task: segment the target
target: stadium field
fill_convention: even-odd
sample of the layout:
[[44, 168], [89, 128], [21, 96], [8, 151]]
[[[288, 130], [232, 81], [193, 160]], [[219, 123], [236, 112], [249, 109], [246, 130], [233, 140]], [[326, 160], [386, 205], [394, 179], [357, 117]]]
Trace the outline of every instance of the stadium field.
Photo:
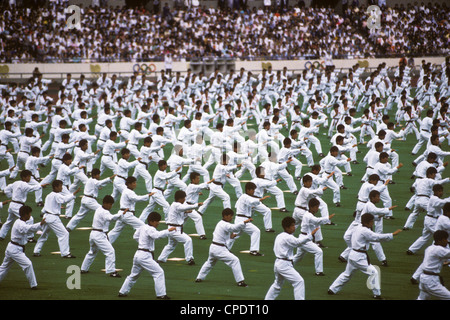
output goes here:
[[[137, 244], [132, 238], [133, 230], [127, 226], [114, 245], [116, 253], [116, 266], [123, 278], [109, 278], [102, 270], [105, 266], [104, 256], [99, 253], [89, 272], [81, 275], [80, 287], [71, 289], [72, 265], [80, 266], [89, 248], [89, 236], [93, 212], [70, 233], [71, 252], [77, 259], [62, 259], [58, 253], [59, 249], [55, 235], [51, 234], [39, 257], [32, 257], [34, 243], [26, 245], [26, 254], [32, 260], [38, 284], [38, 290], [30, 290], [23, 271], [15, 264], [0, 285], [0, 300], [155, 300], [153, 277], [144, 272], [127, 297], [119, 299], [118, 292], [125, 278], [130, 272]], [[222, 204], [217, 198], [204, 214], [203, 218], [208, 240], [201, 240], [193, 234], [195, 266], [189, 266], [181, 259], [161, 264], [165, 272], [167, 295], [174, 300], [262, 300], [274, 279], [273, 266], [274, 262], [273, 243], [277, 234], [282, 231], [281, 219], [293, 213], [295, 195], [289, 192], [283, 180], [279, 185], [285, 196], [288, 213], [282, 213], [276, 209], [272, 210], [275, 233], [265, 233], [261, 215], [254, 215], [254, 223], [261, 229], [261, 252], [265, 255], [258, 258], [247, 253], [250, 243], [248, 235], [244, 234], [236, 241], [232, 251], [239, 257], [248, 288], [241, 288], [236, 285], [230, 268], [219, 261], [203, 283], [194, 282], [202, 264], [206, 261], [214, 227], [221, 218]], [[329, 204], [329, 212], [337, 215], [331, 220], [336, 224], [322, 226], [324, 241], [324, 277], [315, 276], [313, 257], [310, 253], [295, 267], [305, 279], [306, 300], [372, 300], [372, 294], [366, 285], [367, 276], [358, 272], [339, 294], [332, 296], [327, 294], [328, 287], [345, 268], [345, 263], [339, 262], [338, 257], [346, 246], [342, 236], [353, 219], [361, 179], [365, 171], [364, 156], [368, 148], [363, 144], [357, 156], [360, 164], [352, 164], [353, 176], [344, 176], [344, 182], [348, 189], [341, 191], [341, 207], [335, 207], [332, 202], [332, 190], [326, 190], [323, 199]], [[383, 268], [371, 249], [369, 253], [372, 263], [380, 267], [382, 296], [389, 300], [415, 300], [419, 293], [418, 286], [410, 283], [410, 277], [422, 261], [424, 248], [413, 257], [406, 254], [409, 245], [421, 235], [424, 215], [422, 214], [412, 230], [402, 232], [391, 241], [382, 244], [389, 264]], [[384, 220], [384, 232], [391, 232], [402, 228], [410, 211], [405, 211], [404, 207], [411, 195], [409, 189], [413, 181], [410, 177], [414, 169], [412, 162], [414, 158], [410, 153], [417, 140], [412, 133], [405, 141], [394, 141], [394, 145], [404, 165], [394, 177], [395, 184], [388, 185], [394, 206], [394, 220]], [[291, 285], [286, 282], [277, 300], [293, 300], [293, 293]], [[321, 128], [318, 136], [325, 154], [331, 145], [325, 129]], [[28, 202], [32, 209], [35, 222], [39, 221], [40, 208], [35, 205], [34, 193], [28, 195]], [[178, 246], [169, 258], [182, 258], [184, 254], [182, 244]], [[185, 226], [185, 233], [195, 234], [193, 221], [189, 219]], [[155, 258], [160, 252], [168, 239], [156, 241]], [[112, 183], [100, 190], [99, 199], [112, 192]], [[0, 259], [3, 259], [6, 246], [10, 236], [0, 242]], [[144, 182], [139, 179], [136, 194], [146, 194]], [[230, 194], [233, 206], [236, 198], [233, 188], [228, 184], [224, 189]], [[450, 267], [443, 267], [442, 275], [445, 280], [450, 279]], [[40, 170], [42, 178], [50, 171], [50, 164]], [[0, 211], [2, 221], [6, 221], [7, 211], [6, 206]], [[276, 203], [273, 197], [264, 202], [273, 209]], [[147, 203], [142, 202], [136, 205], [137, 216]], [[444, 186], [444, 197], [450, 196], [450, 187]], [[157, 168], [153, 162], [149, 170], [152, 176]], [[316, 163], [320, 159], [313, 146], [312, 149]], [[74, 213], [78, 210], [81, 198], [77, 197]], [[111, 211], [115, 214], [119, 208], [118, 200]], [[49, 185], [44, 191], [44, 198], [52, 190]], [[205, 191], [200, 199], [205, 200], [209, 191]], [[442, 177], [448, 177], [450, 172], [446, 169]], [[250, 180], [247, 172], [241, 180]], [[5, 194], [0, 194], [0, 201], [6, 200]], [[255, 122], [250, 121], [250, 128], [256, 128]], [[110, 176], [112, 172], [106, 171], [102, 177]], [[450, 150], [446, 141], [442, 149]], [[304, 165], [302, 174], [310, 170]], [[166, 224], [160, 224], [159, 230], [166, 228]], [[6, 163], [1, 163], [2, 170], [6, 168]], [[170, 149], [166, 149], [166, 156], [170, 155]], [[173, 193], [168, 202], [173, 201]], [[63, 224], [69, 220], [62, 218]], [[299, 159], [306, 164], [304, 157]], [[155, 210], [162, 213], [161, 207]]]

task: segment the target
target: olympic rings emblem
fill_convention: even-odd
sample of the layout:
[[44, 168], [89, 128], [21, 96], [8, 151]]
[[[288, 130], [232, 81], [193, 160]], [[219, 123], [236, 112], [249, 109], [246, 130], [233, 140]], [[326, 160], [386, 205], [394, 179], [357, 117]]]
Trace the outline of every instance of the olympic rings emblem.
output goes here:
[[313, 61], [315, 62], [307, 61], [304, 66], [306, 70], [310, 70], [313, 65], [316, 69], [320, 69], [325, 70], [324, 61], [318, 62], [320, 61]]
[[148, 64], [144, 64], [138, 65], [140, 64], [135, 64], [133, 67], [133, 72], [136, 72], [147, 75], [150, 75], [151, 73], [156, 71], [156, 67], [155, 64], [151, 64], [147, 65]]

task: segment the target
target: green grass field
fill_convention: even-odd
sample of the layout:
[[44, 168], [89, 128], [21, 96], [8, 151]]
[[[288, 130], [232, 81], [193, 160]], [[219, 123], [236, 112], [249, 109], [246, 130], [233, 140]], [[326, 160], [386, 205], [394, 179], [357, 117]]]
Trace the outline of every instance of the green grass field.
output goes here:
[[[70, 233], [71, 252], [77, 259], [62, 259], [59, 254], [51, 254], [59, 251], [55, 235], [51, 234], [42, 251], [42, 257], [32, 257], [34, 244], [27, 244], [26, 254], [32, 260], [38, 283], [38, 290], [30, 290], [24, 272], [15, 264], [0, 286], [0, 300], [113, 300], [117, 299], [140, 300], [155, 300], [153, 278], [147, 273], [143, 273], [127, 298], [118, 298], [117, 294], [125, 278], [129, 274], [137, 244], [132, 238], [133, 230], [128, 226], [114, 244], [116, 252], [116, 268], [120, 269], [121, 279], [107, 277], [103, 271], [105, 262], [103, 254], [99, 253], [88, 274], [81, 275], [81, 289], [68, 289], [67, 282], [72, 273], [66, 273], [70, 265], [80, 266], [89, 248], [89, 230], [75, 230]], [[195, 266], [188, 266], [185, 261], [169, 261], [161, 266], [165, 272], [167, 293], [173, 300], [262, 300], [274, 279], [273, 266], [274, 261], [273, 244], [276, 235], [282, 231], [281, 220], [287, 215], [293, 214], [295, 195], [286, 191], [285, 198], [289, 214], [273, 210], [273, 225], [276, 233], [265, 233], [261, 215], [254, 216], [254, 222], [261, 230], [261, 251], [265, 256], [256, 257], [240, 252], [249, 249], [249, 236], [245, 234], [237, 240], [232, 250], [240, 259], [245, 279], [249, 286], [245, 288], [236, 286], [231, 269], [219, 262], [203, 283], [194, 282], [200, 268], [207, 258], [213, 230], [217, 222], [221, 219], [222, 203], [218, 199], [210, 206], [204, 216], [204, 223], [208, 239], [203, 241], [193, 236]], [[327, 295], [327, 288], [346, 267], [337, 258], [346, 246], [342, 236], [353, 218], [361, 178], [365, 170], [363, 160], [367, 147], [362, 145], [358, 156], [359, 165], [352, 164], [353, 176], [344, 176], [344, 182], [349, 190], [341, 190], [342, 207], [336, 208], [332, 202], [332, 190], [326, 190], [323, 198], [329, 205], [329, 211], [336, 214], [332, 221], [337, 224], [323, 226], [324, 244], [324, 277], [314, 276], [313, 256], [309, 254], [295, 267], [305, 280], [306, 300], [372, 300], [372, 293], [366, 286], [366, 276], [358, 272], [337, 296]], [[419, 290], [417, 285], [412, 285], [409, 280], [412, 274], [422, 261], [424, 248], [417, 255], [409, 256], [405, 253], [409, 246], [422, 232], [423, 214], [417, 221], [413, 229], [401, 233], [390, 242], [382, 243], [390, 266], [381, 268], [381, 281], [382, 295], [388, 300], [411, 300], [417, 298]], [[394, 204], [398, 206], [394, 211], [395, 220], [384, 220], [384, 232], [390, 232], [402, 228], [410, 211], [405, 211], [404, 207], [411, 195], [409, 189], [413, 181], [410, 177], [414, 169], [411, 163], [414, 158], [410, 152], [416, 141], [415, 136], [410, 134], [406, 142], [394, 141], [394, 147], [400, 155], [400, 161], [405, 165], [394, 177], [395, 184], [388, 186]], [[292, 287], [286, 282], [278, 300], [293, 300]], [[35, 205], [34, 194], [29, 194], [28, 199], [35, 221], [39, 221], [40, 208]], [[321, 128], [319, 136], [324, 152], [328, 151], [330, 144], [325, 134], [326, 129]], [[169, 258], [184, 258], [183, 248], [180, 244]], [[0, 257], [3, 261], [5, 250], [10, 237], [0, 242]], [[190, 220], [185, 224], [185, 232], [189, 234], [195, 233], [194, 223]], [[93, 212], [77, 226], [90, 228]], [[168, 240], [157, 241], [155, 254], [156, 258]], [[100, 191], [99, 199], [112, 192], [112, 183]], [[237, 198], [231, 186], [227, 185], [224, 189], [230, 194], [233, 206]], [[140, 179], [136, 194], [146, 194], [144, 183]], [[444, 266], [442, 274], [445, 280], [450, 280], [450, 268]], [[372, 249], [369, 253], [373, 265], [380, 265]], [[270, 207], [277, 207], [273, 197], [264, 202]], [[137, 214], [144, 209], [147, 203], [138, 203], [136, 207]], [[40, 170], [42, 178], [50, 169], [50, 164]], [[6, 221], [7, 207], [1, 210], [1, 220]], [[77, 198], [74, 213], [78, 211], [81, 198]], [[317, 164], [319, 159], [313, 146], [311, 147]], [[154, 162], [149, 170], [152, 176], [156, 169]], [[288, 189], [284, 181], [279, 184], [283, 191]], [[445, 197], [450, 196], [450, 188], [445, 186]], [[116, 213], [119, 207], [118, 200], [111, 212]], [[44, 198], [50, 191], [50, 186], [44, 189]], [[0, 201], [6, 200], [5, 194], [0, 194]], [[249, 180], [250, 176], [247, 172], [242, 179]], [[450, 150], [449, 146], [444, 142], [444, 150]], [[206, 199], [208, 190], [199, 199]], [[448, 168], [444, 173], [444, 177], [449, 176]], [[104, 177], [110, 176], [111, 172], [105, 172]], [[310, 169], [305, 166], [302, 174]], [[7, 164], [3, 162], [1, 166], [5, 169]], [[159, 229], [165, 229], [165, 225], [161, 224]], [[68, 220], [62, 219], [66, 225]], [[161, 208], [156, 209], [162, 213]]]

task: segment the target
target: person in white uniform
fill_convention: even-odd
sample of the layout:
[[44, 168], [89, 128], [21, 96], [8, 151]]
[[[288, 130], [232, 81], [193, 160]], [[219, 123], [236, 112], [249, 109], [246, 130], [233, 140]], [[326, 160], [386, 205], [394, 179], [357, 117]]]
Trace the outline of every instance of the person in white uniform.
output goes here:
[[427, 200], [428, 203], [426, 215], [424, 219], [424, 225], [423, 229], [422, 234], [407, 250], [407, 254], [412, 255], [414, 254], [427, 244], [427, 242], [431, 239], [433, 235], [436, 230], [436, 224], [437, 220], [442, 214], [442, 209], [446, 203], [450, 202], [450, 197], [442, 199], [444, 192], [444, 187], [440, 184], [436, 184], [432, 187], [433, 195], [429, 198]]
[[[256, 185], [249, 181], [245, 186], [245, 193], [236, 201], [236, 210], [235, 225], [251, 217], [254, 209], [262, 213], [265, 218], [267, 216], [271, 220], [271, 213], [270, 209], [262, 204], [263, 201], [271, 196], [267, 196], [260, 198], [254, 196]], [[254, 256], [260, 256], [264, 255], [259, 252], [260, 246], [260, 230], [252, 223], [247, 223], [243, 229], [236, 233], [236, 236], [228, 240], [227, 246], [231, 249], [236, 239], [238, 239], [243, 232], [247, 233], [250, 237], [250, 254]], [[268, 228], [268, 223], [265, 221], [265, 227]], [[270, 229], [266, 229], [273, 231], [271, 228], [271, 221], [270, 222]]]
[[147, 200], [155, 194], [153, 192], [143, 195], [137, 195], [134, 190], [137, 188], [137, 182], [136, 178], [130, 176], [125, 180], [126, 188], [122, 190], [122, 194], [120, 200], [120, 212], [125, 211], [123, 210], [128, 209], [127, 213], [122, 216], [117, 220], [113, 229], [109, 233], [109, 240], [112, 244], [115, 242], [125, 226], [128, 225], [132, 227], [136, 230], [144, 224], [142, 220], [135, 216], [135, 207], [137, 202], [149, 201]]
[[175, 202], [171, 204], [166, 224], [170, 227], [177, 227], [174, 232], [169, 234], [169, 239], [168, 244], [164, 247], [157, 260], [157, 262], [163, 263], [166, 262], [169, 256], [175, 249], [178, 243], [182, 243], [184, 246], [185, 259], [188, 265], [195, 265], [193, 253], [193, 246], [191, 237], [184, 232], [183, 227], [187, 215], [186, 211], [189, 211], [198, 208], [202, 203], [189, 204], [185, 203], [186, 199], [186, 193], [179, 189], [175, 194]]
[[133, 258], [133, 264], [130, 275], [126, 277], [125, 281], [119, 291], [119, 297], [126, 297], [144, 269], [150, 273], [154, 280], [157, 299], [167, 300], [170, 299], [166, 294], [165, 277], [164, 271], [154, 259], [155, 240], [167, 237], [176, 230], [176, 227], [170, 227], [167, 229], [162, 231], [158, 231], [157, 228], [161, 220], [161, 215], [156, 212], [151, 212], [148, 216], [148, 222], [134, 232], [133, 238], [138, 242], [138, 249]]
[[303, 278], [294, 267], [293, 261], [294, 249], [311, 240], [315, 233], [318, 229], [313, 230], [310, 235], [300, 235], [298, 238], [293, 235], [296, 229], [296, 223], [294, 218], [290, 217], [284, 217], [281, 223], [284, 231], [276, 237], [273, 250], [276, 258], [274, 266], [275, 279], [265, 296], [265, 300], [275, 300], [278, 296], [286, 280], [294, 287], [294, 300], [305, 300], [305, 283]]
[[[314, 230], [318, 228], [320, 229], [320, 225], [329, 223], [331, 218], [336, 214], [332, 214], [327, 217], [316, 217], [315, 215], [319, 210], [320, 204], [319, 199], [313, 198], [309, 200], [308, 205], [309, 210], [305, 211], [303, 215], [300, 229], [300, 233], [304, 235], [308, 235]], [[294, 265], [301, 261], [306, 253], [310, 253], [314, 255], [315, 275], [318, 276], [324, 276], [323, 269], [323, 251], [316, 242], [315, 236], [314, 235], [312, 241], [308, 241], [299, 246], [293, 260]]]
[[44, 219], [47, 221], [43, 228], [42, 233], [37, 242], [34, 248], [33, 254], [34, 258], [42, 255], [40, 253], [44, 244], [48, 239], [51, 230], [54, 232], [57, 238], [60, 251], [60, 255], [64, 258], [76, 258], [70, 253], [69, 238], [69, 233], [64, 226], [60, 218], [61, 210], [61, 205], [66, 204], [75, 199], [75, 195], [81, 190], [79, 189], [72, 193], [66, 194], [62, 192], [64, 187], [63, 182], [57, 179], [52, 182], [52, 192], [47, 195], [44, 202], [44, 207], [42, 211]]
[[243, 274], [239, 258], [229, 251], [227, 244], [228, 240], [234, 237], [236, 233], [242, 230], [246, 224], [250, 223], [253, 219], [249, 218], [238, 223], [231, 223], [234, 215], [234, 210], [227, 208], [222, 211], [222, 220], [217, 223], [213, 233], [213, 239], [209, 249], [209, 255], [207, 261], [202, 266], [196, 278], [195, 282], [202, 282], [210, 272], [217, 262], [221, 261], [231, 268], [233, 273], [234, 278], [238, 286], [243, 287], [247, 287]]
[[37, 286], [37, 282], [32, 262], [25, 254], [25, 246], [28, 241], [28, 234], [36, 232], [41, 229], [45, 222], [45, 218], [38, 223], [32, 224], [27, 223], [31, 217], [32, 208], [28, 206], [24, 205], [19, 210], [19, 214], [20, 218], [15, 221], [12, 227], [11, 234], [11, 239], [6, 248], [4, 258], [2, 263], [0, 266], [0, 282], [4, 279], [14, 262], [18, 264], [24, 272], [31, 288], [36, 290]]
[[96, 211], [100, 206], [97, 200], [99, 188], [100, 189], [104, 187], [114, 179], [115, 175], [113, 175], [107, 178], [100, 180], [100, 171], [98, 168], [94, 168], [91, 173], [91, 178], [88, 179], [84, 187], [84, 194], [82, 198], [79, 210], [66, 225], [66, 229], [70, 232], [83, 220], [90, 211]]
[[[2, 226], [0, 230], [0, 240], [5, 239], [9, 231], [13, 224], [19, 217], [19, 211], [21, 207], [27, 202], [27, 197], [28, 193], [36, 191], [42, 189], [42, 185], [38, 184], [30, 184], [30, 182], [32, 175], [31, 171], [27, 170], [23, 170], [20, 174], [21, 180], [10, 184], [6, 187], [4, 191], [6, 196], [11, 199], [11, 201], [8, 210], [8, 216], [6, 222]], [[33, 237], [33, 233], [29, 233], [29, 238]], [[31, 216], [30, 223], [33, 219]]]
[[450, 300], [450, 292], [443, 284], [441, 280], [440, 274], [443, 264], [450, 259], [450, 250], [448, 246], [448, 240], [449, 234], [443, 230], [437, 230], [433, 235], [434, 243], [425, 250], [422, 266], [423, 270], [420, 276], [420, 281], [419, 286], [420, 292], [417, 300], [427, 300], [433, 297], [443, 300]]
[[371, 213], [366, 213], [361, 216], [361, 225], [356, 227], [352, 236], [352, 251], [349, 255], [348, 262], [346, 268], [331, 285], [328, 290], [328, 294], [333, 295], [341, 291], [343, 287], [352, 277], [355, 272], [359, 270], [369, 276], [369, 283], [375, 299], [381, 299], [381, 287], [379, 279], [379, 274], [376, 268], [370, 263], [367, 252], [369, 245], [373, 242], [388, 241], [393, 240], [393, 236], [398, 234], [403, 230], [399, 229], [391, 233], [385, 234], [381, 234], [374, 232], [371, 230], [374, 224], [374, 217]]
[[105, 255], [105, 273], [112, 277], [121, 277], [119, 273], [116, 271], [115, 264], [116, 258], [114, 249], [108, 238], [108, 235], [110, 222], [118, 219], [128, 211], [128, 209], [122, 210], [118, 213], [113, 215], [110, 211], [115, 201], [113, 197], [107, 194], [103, 199], [102, 206], [98, 207], [95, 211], [92, 224], [92, 230], [89, 237], [90, 250], [86, 255], [81, 266], [81, 273], [87, 273], [99, 251]]

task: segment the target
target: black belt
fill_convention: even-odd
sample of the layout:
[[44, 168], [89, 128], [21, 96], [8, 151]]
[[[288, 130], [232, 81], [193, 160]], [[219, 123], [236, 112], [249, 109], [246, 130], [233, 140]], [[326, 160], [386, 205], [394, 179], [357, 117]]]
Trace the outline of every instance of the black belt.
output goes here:
[[63, 160], [60, 158], [53, 158], [62, 162]]
[[365, 253], [367, 258], [368, 263], [370, 266], [370, 260], [369, 256], [367, 252], [367, 250], [357, 249], [353, 249], [354, 251], [362, 253]]
[[146, 163], [140, 160], [138, 160], [139, 162], [140, 163], [144, 165], [145, 165], [146, 169], [148, 169], [148, 163]]
[[146, 252], [151, 253], [152, 257], [153, 260], [154, 258], [154, 252], [148, 249], [142, 248], [140, 248], [136, 249], [142, 251]]
[[22, 247], [22, 248], [25, 253], [25, 245], [22, 245], [16, 242], [12, 241], [10, 241], [10, 243], [17, 246]]
[[162, 192], [166, 191], [165, 190], [157, 187], [153, 187], [156, 189]]
[[103, 154], [103, 156], [108, 156], [112, 158], [113, 158], [113, 156], [108, 154]]
[[101, 229], [92, 229], [92, 231], [99, 231], [97, 232], [108, 233], [106, 232], [105, 232]]
[[[128, 210], [127, 212], [129, 212], [133, 213], [134, 216], [135, 211]], [[125, 208], [120, 208], [121, 211], [125, 211], [127, 209]]]
[[296, 206], [296, 207], [307, 211], [308, 209], [304, 207], [300, 206]]
[[442, 277], [439, 273], [430, 272], [430, 271], [423, 270], [423, 273], [427, 275], [436, 276], [438, 276], [441, 284], [444, 286], [444, 281]]
[[219, 182], [215, 181], [213, 181], [214, 184], [219, 185], [222, 187], [223, 187], [223, 184]]
[[20, 150], [19, 152], [25, 153], [29, 155], [30, 155], [30, 153], [26, 151]]
[[225, 247], [227, 246], [224, 244], [212, 241], [212, 245], [213, 244], [220, 246]]
[[428, 132], [430, 131], [426, 129], [422, 129], [422, 131], [430, 133]]
[[435, 219], [439, 218], [432, 215], [427, 214], [427, 215], [425, 216], [430, 217], [434, 219]]
[[363, 201], [359, 199], [358, 200], [358, 201], [363, 203], [367, 203], [367, 201]]
[[176, 224], [172, 224], [168, 223], [167, 225], [177, 227], [181, 227], [181, 233], [183, 233], [183, 225]]
[[119, 175], [117, 175], [117, 177], [122, 178], [124, 180], [126, 180], [126, 178]]
[[[315, 235], [312, 235], [312, 239], [314, 243], [315, 241]], [[309, 235], [305, 232], [301, 232], [301, 234], [305, 235]]]
[[54, 214], [56, 213], [49, 212], [45, 210], [45, 213], [53, 215], [59, 216], [59, 214]]
[[248, 218], [252, 218], [247, 216], [246, 215], [238, 214], [237, 214], [236, 216]]
[[89, 195], [85, 195], [83, 196], [89, 197], [93, 199], [96, 199], [96, 197]]
[[424, 270], [423, 270], [423, 273], [427, 275], [440, 276], [440, 275], [441, 274], [432, 272]]
[[423, 195], [421, 194], [416, 196], [421, 197], [425, 197], [429, 198], [431, 197], [427, 195]]
[[19, 201], [13, 200], [10, 201], [16, 203], [23, 205], [25, 205], [25, 203]]
[[292, 263], [293, 264], [294, 264], [292, 259], [283, 258], [279, 257], [275, 257], [278, 259], [288, 261]]

